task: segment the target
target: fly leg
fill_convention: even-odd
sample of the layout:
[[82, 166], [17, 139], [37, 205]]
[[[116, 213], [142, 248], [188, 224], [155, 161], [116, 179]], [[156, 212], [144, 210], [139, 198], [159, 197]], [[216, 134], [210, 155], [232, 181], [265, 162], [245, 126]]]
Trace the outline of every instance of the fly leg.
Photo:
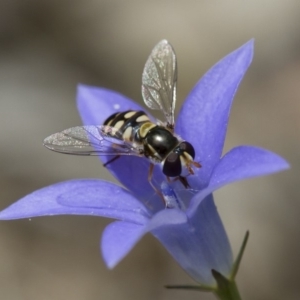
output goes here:
[[186, 177], [189, 176], [190, 174], [185, 177], [181, 176], [179, 176], [173, 179], [170, 179], [167, 175], [167, 181], [170, 182], [174, 182], [178, 180], [181, 182], [186, 189], [190, 188], [190, 186], [188, 182]]
[[190, 188], [190, 186], [188, 182], [186, 177], [180, 176], [178, 176], [178, 179], [183, 185], [186, 189]]
[[[197, 168], [201, 168], [202, 167], [200, 163], [192, 161], [192, 162], [187, 163], [186, 167], [187, 167], [189, 174], [186, 176], [180, 176], [176, 177], [173, 181], [179, 180], [186, 189], [190, 188], [190, 186], [187, 180], [187, 178], [189, 175], [193, 175], [195, 174], [194, 171], [191, 166], [192, 165]], [[171, 180], [168, 178], [167, 176], [168, 180]]]
[[120, 158], [120, 155], [117, 155], [115, 156], [111, 159], [109, 160], [105, 163], [102, 165], [105, 167], [109, 164], [113, 162], [119, 158]]
[[151, 186], [154, 190], [162, 199], [165, 206], [167, 206], [167, 204], [162, 193], [161, 192], [161, 191], [156, 188], [152, 181], [153, 172], [154, 168], [154, 164], [152, 163], [150, 163], [150, 165], [148, 175], [148, 181]]
[[112, 144], [112, 148], [116, 149], [116, 155], [112, 158], [110, 159], [105, 163], [102, 165], [105, 167], [109, 164], [113, 162], [119, 158], [120, 158], [121, 155], [118, 155], [117, 152], [119, 148], [119, 145], [114, 143]]

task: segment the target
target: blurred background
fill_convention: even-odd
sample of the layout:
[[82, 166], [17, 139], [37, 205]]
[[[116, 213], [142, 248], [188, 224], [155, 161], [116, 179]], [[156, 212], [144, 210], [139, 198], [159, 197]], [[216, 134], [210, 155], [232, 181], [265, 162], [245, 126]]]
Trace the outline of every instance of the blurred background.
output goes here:
[[[216, 202], [236, 256], [246, 230], [250, 230], [250, 240], [237, 279], [243, 299], [300, 299], [299, 271], [300, 235], [300, 191], [299, 187], [300, 165], [299, 139], [300, 123], [300, 6], [299, 0], [277, 1], [152, 1], [54, 0], [50, 1], [32, 0], [0, 0], [0, 152], [0, 209], [4, 208], [28, 193], [45, 186], [68, 179], [89, 177], [113, 179], [95, 158], [72, 157], [53, 153], [42, 146], [43, 139], [54, 132], [81, 124], [75, 104], [76, 86], [78, 82], [113, 89], [141, 103], [141, 74], [147, 58], [155, 44], [163, 38], [168, 39], [176, 49], [179, 71], [178, 94], [178, 110], [191, 88], [208, 69], [224, 56], [250, 39], [255, 37], [255, 53], [254, 60], [236, 95], [231, 115], [225, 151], [239, 144], [251, 144], [267, 148], [285, 157], [292, 165], [292, 170], [263, 178], [237, 183], [222, 189], [215, 194]], [[147, 235], [114, 270], [107, 270], [100, 255], [99, 242], [101, 233], [110, 220], [78, 216], [60, 216], [0, 222], [0, 299], [71, 299], [75, 300], [84, 299], [215, 299], [213, 295], [163, 289], [164, 284], [193, 283], [153, 236]]]

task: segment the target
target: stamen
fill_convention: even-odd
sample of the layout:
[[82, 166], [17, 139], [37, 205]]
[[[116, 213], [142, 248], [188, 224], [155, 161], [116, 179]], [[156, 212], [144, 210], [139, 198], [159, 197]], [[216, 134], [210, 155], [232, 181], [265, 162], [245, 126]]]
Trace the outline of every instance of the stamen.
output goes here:
[[179, 198], [171, 186], [171, 185], [164, 181], [163, 181], [161, 185], [161, 191], [164, 198], [166, 204], [166, 208], [174, 208], [183, 209], [183, 205]]

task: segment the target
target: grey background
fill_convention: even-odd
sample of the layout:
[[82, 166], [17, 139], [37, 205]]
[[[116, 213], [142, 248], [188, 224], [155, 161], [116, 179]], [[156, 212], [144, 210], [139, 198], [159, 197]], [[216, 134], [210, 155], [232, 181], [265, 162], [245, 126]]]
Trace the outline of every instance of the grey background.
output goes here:
[[[217, 61], [250, 39], [255, 37], [255, 54], [253, 63], [237, 93], [231, 115], [225, 150], [240, 144], [251, 144], [267, 148], [285, 157], [293, 165], [290, 171], [258, 179], [254, 179], [228, 186], [215, 194], [216, 202], [236, 255], [247, 228], [252, 233], [237, 279], [243, 299], [300, 299], [299, 275], [300, 269], [299, 254], [300, 246], [299, 223], [299, 183], [300, 161], [299, 153], [300, 105], [300, 4], [299, 0], [277, 1], [164, 1], [0, 0], [0, 152], [0, 204], [3, 208], [30, 192], [53, 183], [74, 178], [95, 177], [113, 180], [96, 158], [84, 158], [60, 155], [46, 150], [42, 145], [43, 139], [50, 134], [81, 123], [75, 105], [76, 86], [78, 82], [114, 89], [141, 103], [140, 89], [142, 68], [153, 46], [164, 37], [175, 46], [179, 65], [178, 108], [197, 80]], [[212, 295], [193, 292], [169, 291], [163, 288], [164, 284], [193, 283], [153, 237], [147, 235], [113, 271], [107, 270], [100, 256], [99, 247], [100, 234], [109, 220], [88, 217], [60, 216], [5, 222], [0, 223], [0, 299], [74, 299], [215, 299]]]

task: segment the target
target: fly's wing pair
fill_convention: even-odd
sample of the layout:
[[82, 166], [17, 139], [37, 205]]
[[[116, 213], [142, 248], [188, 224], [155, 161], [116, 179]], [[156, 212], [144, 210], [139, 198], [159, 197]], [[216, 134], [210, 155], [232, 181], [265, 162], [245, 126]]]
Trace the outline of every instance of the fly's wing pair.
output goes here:
[[145, 65], [142, 77], [142, 93], [145, 104], [150, 108], [156, 110], [160, 110], [164, 114], [166, 121], [166, 126], [173, 131], [175, 123], [174, 115], [176, 100], [177, 67], [176, 55], [172, 46], [167, 40], [163, 40], [155, 46]]
[[[102, 125], [98, 126], [81, 126], [70, 128], [58, 133], [53, 134], [44, 140], [44, 145], [49, 149], [57, 152], [76, 155], [128, 155], [143, 156], [143, 152], [138, 144], [124, 140], [121, 132], [112, 127]], [[174, 114], [176, 98], [177, 66], [175, 53], [171, 45], [165, 40], [163, 40], [155, 46], [150, 55], [145, 65], [142, 77], [142, 93], [145, 104], [150, 108], [156, 110], [161, 110], [165, 117], [167, 126], [172, 132], [174, 128]]]
[[44, 146], [51, 150], [62, 153], [68, 154], [89, 156], [90, 155], [131, 155], [142, 156], [142, 149], [122, 139], [122, 134], [113, 127], [103, 125], [101, 126], [92, 126], [79, 126], [70, 128], [58, 133], [53, 134], [44, 140]]

